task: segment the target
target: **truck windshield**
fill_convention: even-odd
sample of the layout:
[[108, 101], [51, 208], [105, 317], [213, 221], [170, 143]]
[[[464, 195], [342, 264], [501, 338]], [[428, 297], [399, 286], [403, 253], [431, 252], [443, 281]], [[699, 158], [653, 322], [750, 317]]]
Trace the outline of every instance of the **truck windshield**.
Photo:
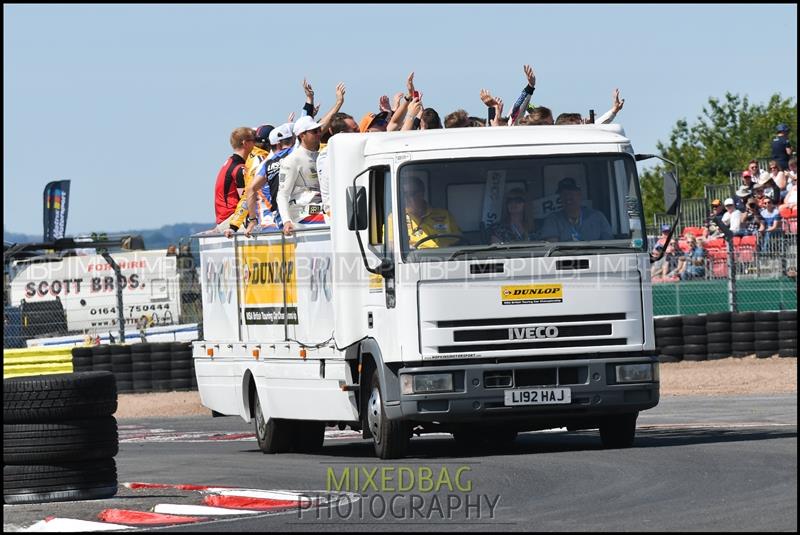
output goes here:
[[404, 215], [405, 223], [399, 222], [403, 261], [413, 262], [474, 257], [500, 257], [560, 254], [608, 254], [645, 251], [641, 201], [635, 164], [630, 154], [608, 154], [540, 156], [410, 162], [400, 167], [398, 177], [399, 213]]

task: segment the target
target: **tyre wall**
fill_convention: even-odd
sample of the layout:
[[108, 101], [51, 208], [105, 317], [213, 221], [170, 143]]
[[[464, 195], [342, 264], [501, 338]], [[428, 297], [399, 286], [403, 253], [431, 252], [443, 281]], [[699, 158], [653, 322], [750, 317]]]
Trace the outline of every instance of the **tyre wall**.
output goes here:
[[111, 371], [116, 379], [118, 391], [122, 393], [139, 393], [196, 390], [197, 386], [191, 342], [166, 342], [164, 343], [140, 343], [129, 345], [104, 345], [88, 347], [76, 347], [72, 349], [72, 361], [75, 371], [93, 371], [104, 370]]
[[752, 356], [759, 358], [779, 357], [797, 357], [797, 333], [796, 310], [774, 311], [720, 312], [704, 314], [663, 316], [655, 318], [655, 338], [656, 348], [661, 362], [669, 362], [713, 360], [732, 357], [737, 358]]

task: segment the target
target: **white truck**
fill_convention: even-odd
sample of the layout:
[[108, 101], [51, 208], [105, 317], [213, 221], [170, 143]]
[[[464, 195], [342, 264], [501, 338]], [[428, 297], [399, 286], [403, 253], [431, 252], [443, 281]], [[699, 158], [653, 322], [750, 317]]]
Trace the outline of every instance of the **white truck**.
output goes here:
[[[194, 342], [195, 369], [202, 403], [216, 413], [254, 420], [259, 447], [266, 453], [315, 450], [322, 445], [326, 426], [349, 427], [372, 439], [379, 458], [403, 457], [413, 433], [448, 432], [464, 443], [495, 444], [514, 440], [518, 432], [553, 428], [598, 429], [605, 447], [629, 447], [633, 442], [638, 413], [659, 402], [659, 371], [655, 347], [648, 255], [635, 154], [619, 125], [583, 125], [460, 129], [336, 135], [329, 142], [331, 213], [328, 223], [289, 236], [271, 232], [248, 238], [200, 237], [204, 340]], [[524, 201], [524, 230], [509, 225], [508, 194]]]

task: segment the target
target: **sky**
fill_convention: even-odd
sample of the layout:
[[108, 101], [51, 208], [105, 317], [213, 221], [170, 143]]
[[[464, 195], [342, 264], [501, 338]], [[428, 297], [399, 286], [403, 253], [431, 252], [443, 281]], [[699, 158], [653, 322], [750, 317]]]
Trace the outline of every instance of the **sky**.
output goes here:
[[67, 235], [155, 228], [180, 222], [214, 222], [213, 192], [217, 171], [232, 152], [228, 139], [234, 127], [284, 123], [292, 110], [299, 118], [304, 100], [302, 79], [309, 79], [323, 114], [334, 102], [336, 83], [347, 85], [343, 110], [357, 118], [378, 109], [379, 96], [401, 92], [411, 71], [425, 104], [444, 115], [461, 107], [477, 117], [486, 115], [478, 93], [484, 87], [504, 99], [507, 113], [525, 83], [523, 65], [532, 64], [537, 80], [533, 103], [551, 108], [555, 113], [596, 111], [598, 116], [610, 108], [613, 89], [618, 87], [626, 103], [617, 118], [638, 153], [655, 153], [658, 141], [666, 142], [675, 123], [682, 118], [695, 122], [710, 97], [723, 98], [726, 92], [747, 96], [751, 103], [765, 103], [772, 94], [797, 98], [797, 4], [707, 5], [386, 4], [380, 5], [4, 5], [3, 10], [3, 221], [5, 231], [42, 235], [42, 191], [49, 181], [71, 179]]

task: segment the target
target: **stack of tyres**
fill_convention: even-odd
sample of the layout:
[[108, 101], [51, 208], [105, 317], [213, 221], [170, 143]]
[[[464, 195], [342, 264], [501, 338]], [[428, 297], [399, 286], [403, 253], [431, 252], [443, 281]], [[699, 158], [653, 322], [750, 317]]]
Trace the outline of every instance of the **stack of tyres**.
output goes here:
[[92, 371], [93, 365], [93, 347], [74, 347], [72, 350], [72, 355], [73, 371], [76, 372]]
[[768, 358], [779, 353], [778, 340], [779, 332], [778, 311], [759, 311], [754, 313], [754, 347], [757, 358]]
[[684, 352], [683, 359], [686, 361], [700, 361], [707, 360], [707, 345], [706, 322], [706, 316], [702, 315], [689, 315], [683, 316], [682, 329], [684, 344]]
[[785, 310], [778, 313], [779, 329], [779, 357], [797, 357], [797, 333], [796, 310]]
[[731, 340], [732, 356], [739, 358], [744, 357], [755, 353], [754, 338], [754, 312], [733, 312], [731, 315]]
[[172, 390], [171, 372], [172, 368], [171, 343], [152, 343], [150, 356], [151, 360], [152, 392], [165, 392]]
[[727, 312], [706, 314], [707, 356], [708, 360], [715, 360], [730, 357], [732, 353], [731, 340], [731, 313]]
[[130, 346], [124, 345], [110, 345], [112, 372], [114, 373], [117, 385], [117, 389], [119, 393], [128, 393], [133, 392], [132, 365]]
[[186, 342], [174, 342], [171, 346], [171, 358], [172, 362], [171, 377], [172, 390], [181, 390], [185, 391], [191, 389], [191, 376], [193, 372], [192, 365], [192, 359], [191, 344]]
[[113, 372], [110, 347], [107, 345], [98, 345], [92, 347], [92, 371], [106, 371]]
[[117, 493], [117, 476], [114, 458], [118, 451], [118, 434], [116, 421], [113, 415], [117, 407], [117, 392], [113, 373], [105, 371], [91, 371], [74, 373], [19, 377], [4, 380], [3, 456], [4, 468], [4, 504], [18, 504], [110, 498]]
[[659, 355], [659, 362], [678, 362], [682, 360], [683, 356], [683, 346], [682, 323], [680, 316], [668, 316], [664, 317], [658, 317], [654, 319], [655, 327], [655, 337], [656, 349]]
[[132, 373], [133, 391], [139, 393], [152, 391], [151, 349], [151, 344], [147, 343], [137, 343], [130, 346], [132, 367]]

